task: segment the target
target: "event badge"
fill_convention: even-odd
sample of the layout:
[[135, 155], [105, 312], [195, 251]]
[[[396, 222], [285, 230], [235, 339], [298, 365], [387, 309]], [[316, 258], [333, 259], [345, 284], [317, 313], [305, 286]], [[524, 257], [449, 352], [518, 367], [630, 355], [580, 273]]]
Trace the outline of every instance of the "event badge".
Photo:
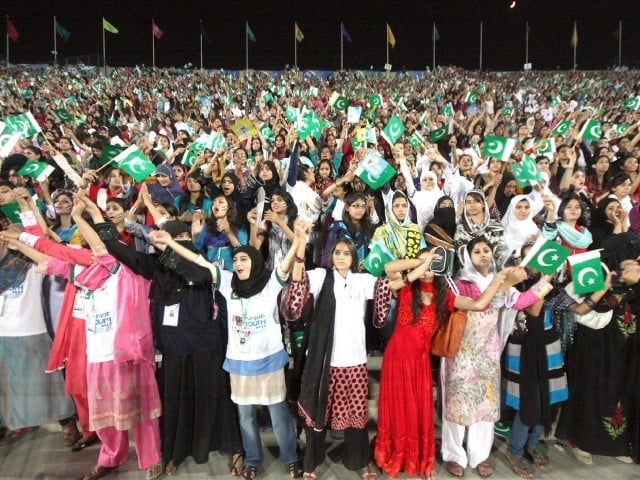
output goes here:
[[176, 327], [178, 326], [179, 308], [179, 304], [165, 306], [164, 311], [163, 322], [163, 326], [167, 326]]

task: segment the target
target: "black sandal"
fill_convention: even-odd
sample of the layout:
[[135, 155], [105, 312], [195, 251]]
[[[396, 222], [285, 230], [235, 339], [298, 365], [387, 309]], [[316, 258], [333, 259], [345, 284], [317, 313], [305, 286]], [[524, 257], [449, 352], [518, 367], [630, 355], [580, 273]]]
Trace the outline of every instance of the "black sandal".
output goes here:
[[244, 465], [242, 470], [241, 475], [244, 480], [254, 480], [257, 476], [257, 467], [253, 465]]
[[244, 450], [239, 450], [231, 454], [230, 468], [230, 472], [232, 476], [237, 477], [241, 476], [242, 474], [244, 463], [244, 457], [245, 453]]
[[300, 461], [294, 461], [296, 462], [289, 463], [288, 466], [289, 476], [292, 478], [300, 478], [304, 472]]

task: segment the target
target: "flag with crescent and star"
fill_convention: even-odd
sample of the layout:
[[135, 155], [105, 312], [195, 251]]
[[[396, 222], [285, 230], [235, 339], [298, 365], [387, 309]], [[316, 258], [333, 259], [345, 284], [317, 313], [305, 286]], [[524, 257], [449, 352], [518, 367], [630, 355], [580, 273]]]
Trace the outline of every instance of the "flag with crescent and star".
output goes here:
[[484, 140], [483, 149], [483, 155], [505, 162], [509, 161], [511, 154], [514, 149], [516, 144], [516, 140], [511, 138], [487, 135]]
[[43, 181], [54, 171], [54, 167], [45, 162], [41, 162], [27, 161], [23, 167], [16, 172], [18, 175], [27, 176], [35, 179], [39, 182]]
[[542, 235], [536, 241], [520, 264], [520, 266], [527, 266], [548, 275], [555, 273], [560, 266], [564, 263], [571, 253], [569, 249], [554, 241], [545, 239]]
[[156, 167], [142, 151], [137, 146], [132, 145], [117, 155], [113, 161], [117, 164], [119, 168], [123, 170], [137, 182], [142, 181], [156, 171]]
[[584, 123], [582, 128], [579, 134], [579, 138], [587, 140], [599, 141], [602, 136], [602, 130], [601, 125], [598, 121], [593, 119], [589, 119]]
[[386, 141], [391, 145], [394, 145], [398, 139], [402, 136], [406, 128], [404, 124], [398, 115], [393, 115], [387, 124], [384, 128], [381, 134]]
[[359, 164], [354, 173], [365, 183], [375, 190], [380, 188], [392, 178], [397, 172], [384, 158], [375, 151], [370, 151]]
[[41, 132], [41, 128], [33, 116], [31, 112], [21, 114], [12, 116], [5, 118], [4, 128], [1, 134], [19, 134], [21, 139], [29, 138], [38, 133]]
[[605, 289], [605, 277], [600, 258], [600, 250], [595, 250], [569, 256], [568, 260], [571, 266], [572, 280], [575, 293], [582, 295]]
[[573, 122], [569, 119], [568, 119], [560, 121], [553, 129], [551, 134], [559, 136], [564, 136], [566, 133], [571, 127]]
[[394, 260], [394, 256], [380, 243], [375, 243], [371, 248], [367, 256], [363, 262], [363, 267], [372, 275], [378, 277], [382, 276], [384, 273], [384, 265], [390, 261]]
[[522, 187], [533, 186], [543, 180], [542, 176], [533, 157], [524, 154], [521, 162], [512, 164], [511, 169], [518, 186]]

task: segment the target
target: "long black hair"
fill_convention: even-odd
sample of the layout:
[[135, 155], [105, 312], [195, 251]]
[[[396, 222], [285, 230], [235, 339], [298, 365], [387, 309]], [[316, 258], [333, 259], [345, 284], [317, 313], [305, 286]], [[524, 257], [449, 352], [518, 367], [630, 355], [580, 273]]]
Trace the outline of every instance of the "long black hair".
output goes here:
[[[438, 321], [438, 326], [443, 324], [449, 319], [449, 312], [446, 305], [447, 293], [448, 285], [443, 276], [434, 276], [433, 280], [434, 288], [434, 292], [431, 301], [436, 303], [436, 317]], [[413, 317], [412, 324], [416, 324], [419, 320], [423, 306], [424, 306], [421, 299], [421, 279], [413, 280], [411, 287], [412, 289], [412, 315]], [[422, 253], [429, 249], [424, 249], [418, 253], [418, 257]]]

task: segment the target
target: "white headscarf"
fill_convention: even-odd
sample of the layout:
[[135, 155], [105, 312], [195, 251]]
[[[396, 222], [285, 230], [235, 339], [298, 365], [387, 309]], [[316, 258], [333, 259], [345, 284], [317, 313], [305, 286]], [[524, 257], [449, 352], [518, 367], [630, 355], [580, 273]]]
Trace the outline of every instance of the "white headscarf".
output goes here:
[[423, 171], [420, 178], [420, 182], [426, 178], [432, 178], [434, 182], [434, 187], [430, 190], [421, 189], [416, 191], [412, 199], [417, 211], [417, 220], [421, 231], [423, 231], [428, 222], [432, 219], [436, 203], [444, 195], [443, 191], [439, 188], [437, 176], [433, 171]]
[[523, 220], [519, 220], [516, 216], [515, 209], [518, 203], [526, 200], [532, 208], [531, 200], [525, 195], [517, 195], [512, 198], [508, 207], [501, 221], [505, 232], [505, 237], [506, 249], [500, 262], [504, 265], [513, 252], [519, 252], [525, 242], [532, 236], [537, 237], [541, 232], [533, 221], [534, 211], [531, 207], [527, 218]]

